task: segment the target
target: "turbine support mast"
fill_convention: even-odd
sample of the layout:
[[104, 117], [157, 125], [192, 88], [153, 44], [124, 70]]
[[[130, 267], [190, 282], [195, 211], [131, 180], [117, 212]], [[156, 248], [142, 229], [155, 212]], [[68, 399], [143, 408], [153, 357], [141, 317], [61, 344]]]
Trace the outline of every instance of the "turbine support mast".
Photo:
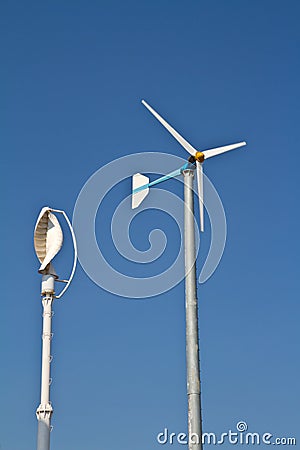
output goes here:
[[51, 353], [51, 343], [53, 334], [51, 329], [53, 312], [52, 309], [52, 305], [54, 297], [54, 283], [55, 277], [52, 275], [42, 275], [42, 290], [43, 322], [42, 345], [42, 361], [41, 384], [41, 395], [40, 404], [36, 410], [36, 414], [38, 422], [37, 447], [37, 450], [50, 450], [50, 444], [51, 420], [53, 409], [50, 400], [50, 386], [51, 382], [50, 371], [50, 366], [52, 358]]
[[194, 174], [194, 170], [191, 164], [189, 168], [182, 171], [184, 179], [184, 234], [185, 256], [185, 299], [186, 321], [186, 348], [187, 382], [188, 412], [188, 434], [189, 450], [202, 450], [202, 426], [201, 403], [200, 374], [199, 349], [198, 320], [198, 306], [196, 282], [196, 262], [195, 239], [194, 210], [194, 194], [193, 190]]
[[[37, 450], [50, 450], [50, 445], [51, 419], [53, 411], [50, 399], [50, 386], [51, 382], [50, 373], [50, 365], [52, 360], [51, 351], [52, 332], [51, 328], [53, 315], [52, 306], [53, 300], [61, 298], [69, 287], [75, 273], [77, 260], [77, 247], [75, 235], [70, 221], [64, 210], [55, 209], [48, 207], [43, 207], [38, 217], [34, 230], [34, 246], [37, 257], [41, 265], [38, 271], [42, 276], [41, 290], [43, 313], [42, 355], [41, 374], [41, 393], [40, 404], [36, 411], [36, 415], [38, 422], [37, 445]], [[66, 280], [59, 279], [53, 266], [52, 261], [62, 247], [63, 241], [63, 233], [59, 221], [54, 213], [58, 213], [63, 215], [70, 230], [74, 251], [74, 256], [72, 269], [68, 279]], [[65, 283], [64, 288], [57, 294], [55, 294], [55, 280]]]

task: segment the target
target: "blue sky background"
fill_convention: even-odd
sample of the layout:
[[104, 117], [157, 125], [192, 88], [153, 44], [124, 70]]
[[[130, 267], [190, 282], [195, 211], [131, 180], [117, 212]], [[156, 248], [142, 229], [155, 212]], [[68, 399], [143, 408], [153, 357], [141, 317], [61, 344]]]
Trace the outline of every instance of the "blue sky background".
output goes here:
[[[235, 152], [210, 161], [204, 169], [220, 193], [227, 215], [228, 237], [224, 257], [214, 276], [199, 290], [204, 431], [225, 432], [241, 420], [247, 421], [250, 431], [270, 432], [277, 436], [297, 436], [299, 445], [299, 382], [299, 210], [299, 44], [299, 2], [270, 0], [188, 1], [166, 0], [136, 1], [2, 1], [0, 14], [1, 44], [2, 251], [1, 400], [1, 450], [28, 450], [35, 447], [37, 426], [35, 412], [39, 399], [41, 339], [41, 312], [38, 267], [32, 244], [33, 227], [40, 208], [46, 204], [65, 209], [71, 217], [79, 190], [93, 172], [115, 158], [140, 151], [163, 151], [185, 157], [185, 152], [139, 103], [144, 97], [197, 147], [206, 148], [246, 139], [248, 143], [246, 151]], [[165, 427], [174, 432], [186, 431], [184, 288], [182, 283], [168, 293], [151, 299], [134, 301], [117, 297], [102, 290], [78, 267], [75, 279], [67, 295], [55, 304], [51, 399], [54, 406], [51, 450], [150, 449], [160, 448], [154, 437]], [[177, 232], [163, 215], [147, 213], [138, 219], [143, 233], [138, 244], [145, 247], [149, 230], [163, 224], [170, 241]], [[54, 266], [64, 277], [71, 259], [69, 238], [66, 233], [66, 243]], [[113, 189], [115, 198], [123, 199], [129, 192], [130, 180]], [[102, 213], [106, 219], [113, 214], [114, 202], [106, 201]], [[113, 265], [121, 264], [118, 256], [111, 250]], [[209, 230], [203, 241], [203, 253], [208, 246]], [[181, 189], [174, 181], [167, 188]]]

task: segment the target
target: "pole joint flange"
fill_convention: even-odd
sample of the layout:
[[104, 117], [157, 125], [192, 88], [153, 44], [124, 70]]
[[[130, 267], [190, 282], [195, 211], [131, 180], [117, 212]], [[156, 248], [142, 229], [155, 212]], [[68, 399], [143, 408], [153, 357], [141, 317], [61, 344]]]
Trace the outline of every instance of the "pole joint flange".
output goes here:
[[[181, 172], [183, 176], [189, 176], [194, 177], [194, 173], [195, 169], [194, 167], [186, 167], [188, 168], [184, 168]], [[190, 165], [188, 166], [193, 166], [191, 165]]]
[[53, 408], [51, 403], [50, 402], [46, 404], [40, 404], [37, 409], [36, 412], [36, 416], [39, 421], [42, 418], [51, 418], [51, 416], [53, 412]]

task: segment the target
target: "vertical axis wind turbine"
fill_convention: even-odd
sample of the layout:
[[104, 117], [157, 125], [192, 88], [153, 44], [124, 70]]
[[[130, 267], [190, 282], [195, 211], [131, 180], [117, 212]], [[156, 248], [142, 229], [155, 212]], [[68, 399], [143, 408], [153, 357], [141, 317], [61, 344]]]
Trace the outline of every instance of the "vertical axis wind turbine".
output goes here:
[[[142, 100], [143, 104], [172, 135], [190, 155], [188, 162], [180, 168], [150, 183], [149, 178], [139, 173], [132, 176], [132, 209], [137, 208], [148, 194], [150, 187], [174, 177], [183, 175], [184, 179], [184, 230], [185, 262], [185, 299], [186, 321], [186, 353], [187, 375], [188, 421], [189, 450], [202, 450], [202, 426], [201, 403], [200, 374], [198, 316], [198, 305], [196, 279], [196, 263], [194, 217], [194, 201], [193, 188], [194, 174], [196, 170], [197, 179], [200, 220], [200, 230], [204, 232], [203, 167], [203, 163], [207, 159], [246, 145], [245, 141], [237, 143], [202, 151], [198, 151], [187, 141], [146, 102]], [[192, 438], [196, 438], [193, 442]]]
[[[47, 207], [43, 207], [39, 215], [34, 230], [34, 246], [36, 254], [41, 264], [38, 271], [42, 276], [41, 291], [43, 311], [42, 355], [41, 386], [41, 395], [40, 404], [36, 411], [38, 423], [37, 446], [37, 450], [50, 450], [50, 442], [51, 420], [53, 412], [52, 405], [50, 399], [50, 386], [51, 382], [50, 373], [50, 364], [52, 360], [51, 351], [51, 342], [53, 335], [51, 329], [53, 312], [52, 307], [53, 300], [61, 298], [68, 288], [73, 278], [75, 272], [77, 260], [77, 247], [74, 232], [70, 222], [65, 212]], [[72, 238], [74, 250], [74, 258], [72, 270], [68, 280], [59, 280], [52, 264], [52, 260], [61, 249], [63, 242], [63, 234], [58, 220], [54, 212], [59, 213], [63, 215], [69, 227]], [[55, 295], [55, 281], [59, 281], [65, 283], [64, 287], [58, 295]]]

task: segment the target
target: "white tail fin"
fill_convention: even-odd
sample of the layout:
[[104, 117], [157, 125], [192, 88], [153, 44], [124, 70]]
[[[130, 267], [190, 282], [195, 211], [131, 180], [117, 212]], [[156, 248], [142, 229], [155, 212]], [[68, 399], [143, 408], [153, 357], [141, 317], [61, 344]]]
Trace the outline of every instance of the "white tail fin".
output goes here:
[[[149, 189], [148, 185], [149, 181], [149, 178], [139, 173], [133, 175], [132, 180], [132, 209], [133, 209], [137, 208], [148, 194], [149, 193]], [[144, 188], [142, 187], [145, 186]], [[138, 189], [141, 188], [140, 190]]]

